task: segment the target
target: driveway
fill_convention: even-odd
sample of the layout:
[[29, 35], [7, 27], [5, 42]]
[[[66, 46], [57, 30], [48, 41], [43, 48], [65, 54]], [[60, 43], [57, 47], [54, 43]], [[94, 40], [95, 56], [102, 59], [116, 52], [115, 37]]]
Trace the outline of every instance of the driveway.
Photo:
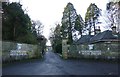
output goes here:
[[50, 51], [49, 51], [45, 53], [44, 58], [43, 60], [39, 60], [28, 62], [14, 64], [4, 67], [3, 67], [2, 71], [3, 75], [117, 75], [118, 73], [118, 64], [109, 63], [101, 62], [86, 61], [82, 60], [83, 61], [79, 60], [65, 60], [61, 58], [56, 54]]

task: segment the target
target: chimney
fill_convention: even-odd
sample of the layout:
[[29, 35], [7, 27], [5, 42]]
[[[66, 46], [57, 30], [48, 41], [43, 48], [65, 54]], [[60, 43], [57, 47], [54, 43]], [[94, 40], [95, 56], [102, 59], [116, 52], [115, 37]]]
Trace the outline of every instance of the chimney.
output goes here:
[[118, 33], [116, 31], [116, 26], [112, 26], [112, 33], [114, 34]]
[[96, 30], [96, 34], [100, 33], [101, 31], [100, 26], [98, 26], [98, 28]]

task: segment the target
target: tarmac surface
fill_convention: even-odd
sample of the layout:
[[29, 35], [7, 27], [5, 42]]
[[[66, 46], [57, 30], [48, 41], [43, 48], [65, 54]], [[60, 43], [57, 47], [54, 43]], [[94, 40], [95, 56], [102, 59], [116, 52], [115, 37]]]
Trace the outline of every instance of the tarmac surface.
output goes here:
[[59, 55], [54, 53], [50, 51], [49, 51], [45, 53], [44, 58], [43, 60], [39, 60], [28, 62], [20, 63], [9, 65], [5, 67], [2, 68], [2, 74], [5, 75], [118, 75], [118, 64], [101, 62], [88, 61], [80, 60], [66, 60], [62, 59]]

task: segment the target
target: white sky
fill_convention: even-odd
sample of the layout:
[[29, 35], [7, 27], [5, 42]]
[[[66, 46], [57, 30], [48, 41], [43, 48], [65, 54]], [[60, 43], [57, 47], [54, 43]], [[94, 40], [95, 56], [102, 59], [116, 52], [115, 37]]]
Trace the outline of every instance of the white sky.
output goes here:
[[[66, 8], [67, 3], [70, 2], [73, 4], [75, 9], [76, 9], [78, 15], [79, 13], [83, 18], [84, 20], [85, 14], [86, 12], [88, 7], [90, 4], [91, 3], [95, 3], [100, 9], [105, 10], [106, 8], [106, 3], [109, 1], [107, 0], [20, 0], [20, 3], [23, 5], [23, 9], [27, 9], [28, 13], [28, 14], [32, 20], [40, 20], [44, 26], [43, 36], [44, 34], [47, 39], [49, 36], [51, 26], [52, 28], [55, 24], [56, 23], [60, 23], [61, 21], [64, 9], [65, 6]], [[16, 1], [18, 2], [19, 0], [8, 0], [11, 1]], [[49, 45], [49, 41], [47, 44]]]

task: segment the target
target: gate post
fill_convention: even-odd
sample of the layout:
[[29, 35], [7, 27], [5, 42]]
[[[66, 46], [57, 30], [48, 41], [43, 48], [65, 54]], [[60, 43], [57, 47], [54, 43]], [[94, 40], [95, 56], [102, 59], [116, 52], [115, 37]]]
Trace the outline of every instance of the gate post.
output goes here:
[[65, 39], [62, 39], [62, 57], [65, 59], [69, 58], [68, 57], [68, 48], [67, 41], [69, 40]]

